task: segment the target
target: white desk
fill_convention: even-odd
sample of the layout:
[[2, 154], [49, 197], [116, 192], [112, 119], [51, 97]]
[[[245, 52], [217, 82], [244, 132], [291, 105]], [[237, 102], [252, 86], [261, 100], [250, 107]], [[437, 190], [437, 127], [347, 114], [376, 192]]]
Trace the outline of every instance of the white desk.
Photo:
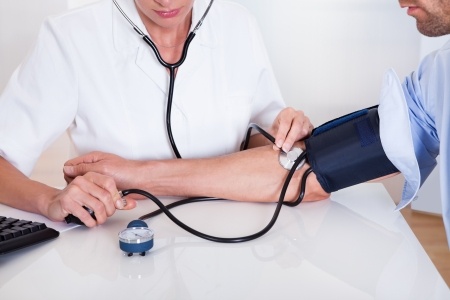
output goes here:
[[[46, 299], [234, 299], [406, 299], [450, 299], [450, 291], [399, 212], [394, 212], [394, 204], [381, 184], [363, 184], [334, 193], [331, 200], [312, 203], [303, 203], [295, 208], [283, 207], [278, 221], [269, 233], [257, 240], [240, 244], [217, 244], [192, 236], [172, 223], [164, 214], [149, 221], [150, 227], [155, 230], [155, 245], [147, 255], [127, 257], [118, 247], [117, 233], [131, 221], [155, 208], [151, 201], [142, 200], [134, 211], [119, 211], [103, 225], [92, 229], [80, 227], [62, 231], [59, 238], [18, 252], [0, 256], [0, 299]], [[250, 234], [265, 226], [273, 212], [274, 204], [260, 204], [229, 202], [213, 202], [192, 204], [174, 209], [173, 213], [196, 229], [210, 234], [236, 236]], [[23, 217], [23, 212], [0, 206], [0, 214], [15, 212]], [[46, 221], [47, 225], [61, 229], [61, 225]]]

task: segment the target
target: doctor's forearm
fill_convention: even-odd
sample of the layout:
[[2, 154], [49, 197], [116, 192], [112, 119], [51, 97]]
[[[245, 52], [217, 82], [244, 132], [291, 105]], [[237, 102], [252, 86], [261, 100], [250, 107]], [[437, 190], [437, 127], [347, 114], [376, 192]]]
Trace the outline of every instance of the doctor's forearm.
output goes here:
[[50, 199], [55, 196], [58, 192], [57, 190], [41, 183], [31, 180], [19, 171], [7, 161], [4, 158], [0, 157], [0, 188], [1, 192], [0, 197], [0, 203], [1, 203], [23, 210], [40, 214], [47, 215], [48, 204]]

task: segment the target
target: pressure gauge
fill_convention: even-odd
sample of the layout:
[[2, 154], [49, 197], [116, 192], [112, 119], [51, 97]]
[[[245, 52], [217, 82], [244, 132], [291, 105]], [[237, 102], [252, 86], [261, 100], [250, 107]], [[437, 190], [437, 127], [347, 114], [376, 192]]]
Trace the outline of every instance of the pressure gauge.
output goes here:
[[147, 225], [144, 221], [140, 220], [134, 220], [128, 224], [127, 228], [123, 230], [119, 233], [119, 241], [120, 249], [127, 253], [129, 257], [138, 252], [141, 256], [145, 256], [146, 251], [150, 250], [153, 246], [153, 241], [154, 233]]
[[[294, 147], [296, 148], [292, 148], [289, 152], [285, 153], [280, 151], [279, 158], [279, 162], [281, 166], [288, 170], [291, 170], [296, 160], [303, 152], [304, 151], [300, 148]], [[304, 165], [305, 161], [303, 158], [303, 161], [299, 163], [299, 164], [296, 169], [297, 170], [298, 170]]]

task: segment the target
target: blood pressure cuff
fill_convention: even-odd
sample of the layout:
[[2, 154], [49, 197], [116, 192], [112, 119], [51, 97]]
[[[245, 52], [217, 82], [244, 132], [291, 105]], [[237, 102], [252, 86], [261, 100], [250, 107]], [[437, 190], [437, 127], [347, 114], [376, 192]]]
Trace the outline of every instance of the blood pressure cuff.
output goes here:
[[370, 108], [365, 109], [349, 114], [328, 122], [314, 129], [310, 138], [305, 141], [307, 157], [309, 163], [323, 189], [328, 193], [390, 174], [398, 172], [396, 168], [387, 157], [382, 147], [380, 137], [379, 126], [378, 105]]

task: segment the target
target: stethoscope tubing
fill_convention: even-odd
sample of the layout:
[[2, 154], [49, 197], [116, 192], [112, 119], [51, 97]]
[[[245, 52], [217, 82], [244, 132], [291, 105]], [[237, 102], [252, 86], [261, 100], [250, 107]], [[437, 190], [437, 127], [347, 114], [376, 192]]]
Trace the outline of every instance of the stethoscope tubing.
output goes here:
[[[130, 189], [122, 191], [123, 196], [131, 194], [139, 194], [146, 197], [151, 200], [158, 206], [160, 210], [140, 218], [141, 220], [147, 217], [152, 217], [158, 214], [162, 211], [176, 224], [185, 230], [201, 238], [215, 242], [226, 243], [238, 243], [253, 240], [267, 233], [273, 226], [277, 219], [284, 201], [286, 192], [292, 177], [297, 167], [305, 158], [301, 156], [295, 162], [288, 174], [281, 191], [273, 216], [267, 225], [261, 230], [254, 234], [246, 236], [234, 238], [227, 238], [211, 236], [198, 231], [188, 226], [176, 218], [168, 209], [181, 205], [201, 201], [220, 200], [217, 198], [206, 198], [186, 199], [176, 204], [167, 207], [157, 198], [150, 193], [139, 189]], [[185, 41], [180, 59], [174, 63], [169, 63], [164, 60], [154, 42], [129, 18], [119, 5], [116, 0], [112, 0], [114, 4], [120, 12], [133, 28], [151, 48], [160, 64], [169, 70], [169, 84], [166, 114], [166, 124], [168, 137], [173, 150], [177, 158], [181, 158], [172, 134], [171, 123], [171, 111], [173, 100], [175, 77], [176, 68], [180, 67], [186, 59], [189, 47], [204, 19], [208, 13], [214, 0], [211, 0], [205, 12], [195, 27], [193, 31], [189, 33]], [[247, 147], [250, 134], [251, 128], [255, 128], [262, 132], [264, 136], [274, 143], [274, 138], [255, 124], [252, 123], [247, 133], [247, 137], [243, 149]], [[304, 196], [306, 178], [309, 174], [307, 172], [302, 181], [301, 190], [298, 200], [288, 206], [294, 206], [299, 204], [302, 200]]]
[[[185, 224], [172, 214], [169, 210], [157, 197], [146, 191], [138, 189], [130, 189], [122, 191], [122, 195], [126, 196], [130, 194], [139, 194], [153, 201], [166, 216], [177, 225], [186, 231], [198, 237], [211, 241], [221, 243], [240, 243], [250, 241], [259, 238], [265, 234], [273, 227], [277, 220], [283, 204], [285, 204], [284, 199], [289, 185], [291, 181], [292, 177], [296, 170], [296, 168], [304, 158], [298, 157], [290, 171], [288, 172], [287, 177], [284, 183], [275, 209], [271, 219], [267, 225], [259, 231], [253, 234], [245, 236], [228, 238], [224, 237], [218, 237], [206, 234], [196, 230]], [[179, 204], [185, 204], [202, 201], [206, 201], [221, 200], [217, 198], [200, 198], [193, 200], [185, 199], [184, 203]], [[149, 215], [154, 216], [160, 213], [158, 211]], [[303, 197], [304, 193], [301, 193], [300, 201], [296, 205], [300, 203]], [[141, 216], [140, 220], [146, 219], [144, 218], [148, 216]], [[177, 206], [176, 204], [171, 207]], [[304, 189], [303, 185], [302, 189]]]
[[196, 35], [196, 31], [200, 28], [214, 1], [215, 0], [211, 0], [204, 13], [192, 31], [188, 35], [184, 43], [182, 53], [180, 59], [174, 63], [167, 63], [162, 57], [155, 43], [132, 21], [119, 5], [116, 0], [112, 1], [119, 11], [130, 24], [133, 28], [151, 48], [160, 64], [169, 70], [169, 83], [166, 112], [166, 129], [170, 144], [174, 153], [177, 158], [182, 158], [173, 136], [171, 119], [175, 79], [175, 70], [182, 65], [186, 59], [189, 47], [192, 41]]
[[[298, 165], [306, 159], [306, 152], [303, 152], [295, 161], [288, 173], [284, 183], [275, 209], [271, 219], [265, 227], [256, 233], [247, 236], [228, 238], [214, 236], [203, 233], [192, 228], [182, 222], [172, 214], [169, 210], [175, 207], [196, 202], [209, 201], [225, 200], [227, 199], [218, 198], [198, 197], [183, 199], [165, 206], [160, 200], [149, 192], [138, 189], [131, 189], [122, 191], [123, 196], [134, 193], [139, 194], [153, 201], [159, 208], [159, 209], [148, 214], [141, 216], [138, 220], [146, 220], [163, 213], [171, 220], [180, 227], [192, 234], [201, 238], [215, 242], [224, 243], [238, 243], [250, 241], [260, 237], [267, 233], [275, 224], [281, 210], [282, 205], [291, 206], [291, 207], [299, 205], [302, 201], [305, 195], [306, 187], [306, 181], [312, 170], [310, 167], [303, 175], [301, 180], [299, 197], [293, 202], [284, 202], [287, 190]], [[265, 136], [269, 140], [274, 143], [274, 137], [255, 124], [250, 124], [248, 129], [246, 138], [243, 144], [244, 145], [243, 150], [247, 149], [248, 142], [252, 129], [255, 129]]]

